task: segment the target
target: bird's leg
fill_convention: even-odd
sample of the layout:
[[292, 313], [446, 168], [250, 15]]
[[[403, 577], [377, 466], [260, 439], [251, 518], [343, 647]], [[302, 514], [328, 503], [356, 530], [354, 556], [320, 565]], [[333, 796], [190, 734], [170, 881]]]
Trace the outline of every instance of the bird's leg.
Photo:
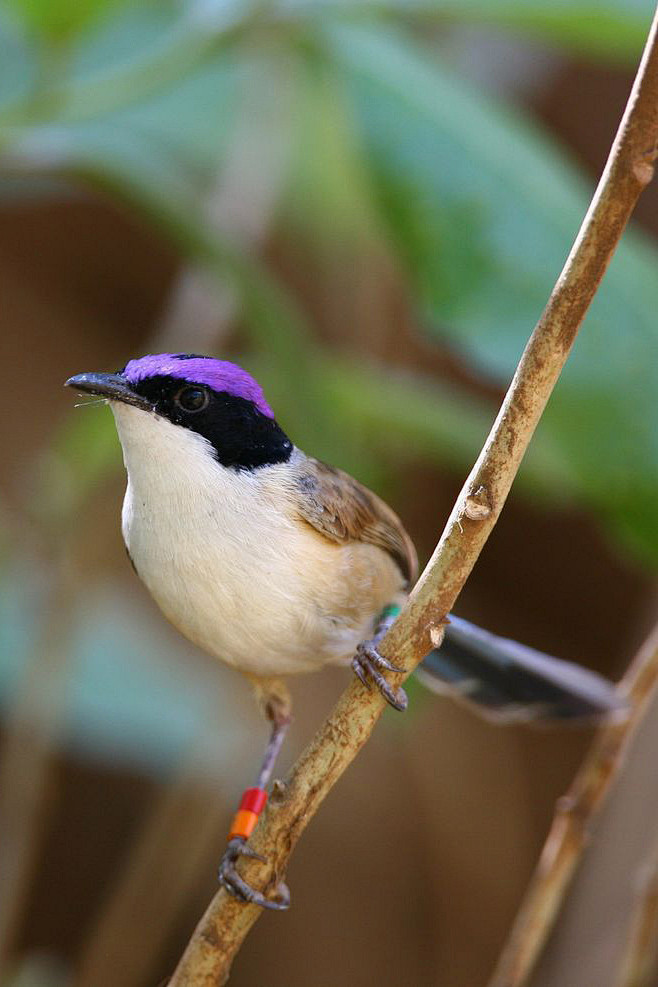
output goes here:
[[250, 886], [238, 873], [236, 865], [241, 856], [252, 857], [264, 861], [263, 857], [250, 848], [247, 841], [267, 800], [266, 789], [271, 779], [275, 763], [291, 720], [291, 700], [289, 692], [280, 680], [254, 680], [254, 685], [259, 702], [272, 726], [271, 734], [265, 752], [255, 787], [247, 789], [244, 793], [238, 811], [233, 820], [226, 849], [219, 868], [219, 880], [226, 890], [241, 902], [254, 904], [273, 910], [286, 910], [289, 906], [290, 898], [287, 886], [281, 882], [277, 887], [277, 899], [271, 900]]
[[400, 607], [392, 604], [385, 608], [380, 617], [373, 637], [359, 644], [357, 649], [357, 653], [352, 661], [352, 667], [355, 673], [362, 683], [369, 689], [373, 682], [389, 704], [399, 711], [403, 711], [407, 708], [408, 700], [405, 692], [401, 687], [396, 690], [391, 687], [384, 676], [382, 670], [397, 672], [403, 671], [379, 653], [377, 646], [395, 621], [400, 611]]

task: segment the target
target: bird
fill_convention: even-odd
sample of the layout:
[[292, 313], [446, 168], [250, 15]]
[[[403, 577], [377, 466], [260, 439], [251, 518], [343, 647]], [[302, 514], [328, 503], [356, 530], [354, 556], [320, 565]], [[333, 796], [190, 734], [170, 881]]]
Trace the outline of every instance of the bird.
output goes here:
[[[283, 883], [269, 898], [246, 882], [236, 867], [241, 856], [257, 856], [247, 843], [267, 799], [267, 790], [291, 717], [292, 704], [286, 678], [334, 664], [351, 666], [365, 688], [378, 688], [390, 706], [401, 711], [408, 705], [404, 689], [391, 686], [385, 673], [400, 671], [376, 646], [396, 618], [416, 578], [419, 566], [414, 545], [394, 510], [352, 476], [301, 451], [281, 428], [256, 379], [236, 363], [194, 353], [161, 353], [131, 359], [117, 373], [93, 372], [70, 376], [65, 385], [105, 400], [113, 413], [128, 476], [121, 516], [122, 535], [131, 564], [167, 619], [192, 643], [249, 678], [271, 731], [255, 786], [246, 789], [234, 818], [219, 869], [219, 881], [236, 899], [278, 911], [288, 908], [291, 896]], [[463, 699], [485, 714], [501, 720], [565, 720], [609, 715], [624, 705], [614, 685], [592, 671], [493, 634], [451, 614], [446, 617], [444, 641], [419, 665], [419, 677], [433, 690]]]

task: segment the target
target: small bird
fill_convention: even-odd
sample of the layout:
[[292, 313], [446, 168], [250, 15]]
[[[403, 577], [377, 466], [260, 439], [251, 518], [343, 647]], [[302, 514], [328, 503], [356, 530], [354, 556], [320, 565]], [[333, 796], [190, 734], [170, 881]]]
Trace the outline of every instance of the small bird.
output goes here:
[[[395, 618], [417, 574], [416, 549], [396, 514], [378, 497], [346, 473], [309, 456], [296, 447], [277, 422], [258, 382], [234, 363], [195, 354], [164, 353], [131, 360], [117, 373], [84, 373], [67, 379], [66, 386], [106, 399], [114, 415], [128, 477], [122, 513], [122, 534], [132, 565], [169, 621], [193, 643], [250, 678], [260, 705], [271, 724], [271, 734], [255, 787], [246, 790], [232, 825], [219, 873], [220, 881], [237, 899], [273, 909], [287, 909], [290, 895], [282, 884], [272, 899], [248, 885], [235, 868], [239, 857], [254, 855], [247, 842], [267, 798], [267, 788], [291, 715], [291, 696], [282, 678], [331, 664], [350, 665], [366, 687], [376, 686], [392, 707], [402, 711], [407, 706], [405, 691], [391, 687], [384, 673], [399, 670], [379, 653], [376, 646]], [[624, 705], [613, 685], [591, 671], [497, 637], [451, 614], [442, 645], [419, 666], [423, 681], [438, 691], [460, 696], [502, 719], [563, 719], [603, 715]]]

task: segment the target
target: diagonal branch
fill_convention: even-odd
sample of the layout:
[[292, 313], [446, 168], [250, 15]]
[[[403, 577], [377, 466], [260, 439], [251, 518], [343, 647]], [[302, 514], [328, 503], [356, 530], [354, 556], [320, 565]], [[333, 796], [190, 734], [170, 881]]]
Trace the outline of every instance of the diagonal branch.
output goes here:
[[655, 975], [658, 958], [658, 844], [654, 844], [644, 865], [635, 905], [629, 926], [628, 937], [616, 983], [617, 987], [649, 987], [655, 983]]
[[[441, 639], [443, 616], [450, 611], [497, 520], [525, 452], [570, 351], [581, 324], [641, 192], [651, 180], [658, 147], [658, 14], [657, 10], [632, 91], [600, 183], [563, 270], [523, 354], [500, 411], [482, 451], [457, 500], [435, 552], [399, 618], [382, 643], [381, 651], [406, 669], [402, 681]], [[244, 873], [256, 886], [273, 889], [284, 873], [293, 848], [322, 801], [368, 739], [385, 705], [378, 692], [366, 692], [356, 680], [347, 688], [334, 710], [297, 762], [285, 783], [277, 787], [251, 842], [255, 850], [267, 855], [267, 863], [245, 862]], [[226, 983], [233, 958], [262, 910], [253, 905], [241, 905], [220, 889], [200, 921], [170, 983], [170, 987], [206, 987]]]
[[[643, 644], [620, 684], [620, 690], [629, 700], [630, 714], [622, 720], [614, 718], [600, 726], [590, 749], [566, 795], [559, 800], [551, 827], [534, 874], [490, 983], [488, 987], [520, 987], [527, 982], [552, 929], [588, 841], [590, 829], [623, 766], [626, 754], [647, 712], [658, 684], [658, 626]], [[657, 881], [655, 871], [646, 889], [646, 910], [640, 906], [626, 961], [631, 964], [639, 957], [653, 924], [647, 930], [644, 923], [655, 922]]]

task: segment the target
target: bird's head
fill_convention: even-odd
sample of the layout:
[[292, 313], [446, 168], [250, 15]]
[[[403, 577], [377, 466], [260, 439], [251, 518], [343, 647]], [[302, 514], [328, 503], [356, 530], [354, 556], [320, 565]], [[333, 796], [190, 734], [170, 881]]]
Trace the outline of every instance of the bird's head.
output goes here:
[[85, 393], [106, 398], [115, 414], [124, 446], [126, 438], [137, 432], [146, 438], [172, 426], [195, 433], [209, 444], [209, 451], [225, 467], [242, 470], [288, 461], [294, 447], [277, 423], [258, 382], [242, 368], [233, 363], [195, 354], [150, 354], [130, 361], [117, 373], [83, 373], [67, 379], [66, 385]]

